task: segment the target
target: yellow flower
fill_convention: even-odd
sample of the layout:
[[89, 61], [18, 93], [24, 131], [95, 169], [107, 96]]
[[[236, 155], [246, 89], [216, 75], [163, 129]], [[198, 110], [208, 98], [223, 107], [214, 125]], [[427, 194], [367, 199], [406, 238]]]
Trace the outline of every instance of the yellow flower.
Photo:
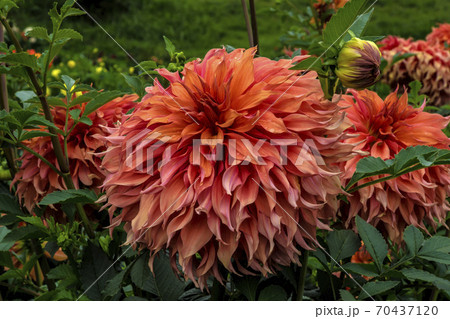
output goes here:
[[97, 52], [99, 51], [98, 48], [94, 48], [92, 52], [93, 52], [93, 54], [99, 53]]
[[371, 86], [376, 83], [380, 76], [380, 70], [381, 54], [376, 44], [371, 41], [366, 41], [355, 37], [345, 43], [338, 56], [336, 74], [344, 86], [348, 88], [363, 89]]
[[98, 74], [102, 73], [102, 72], [106, 70], [104, 68], [100, 66], [101, 67], [96, 67], [95, 72]]
[[46, 96], [50, 96], [51, 94], [51, 89], [47, 87], [46, 90]]
[[59, 78], [60, 73], [61, 75], [61, 70], [59, 69], [54, 69], [51, 71], [51, 75], [56, 78]]
[[75, 68], [76, 64], [77, 63], [73, 60], [69, 60], [67, 64], [69, 67], [70, 68]]
[[134, 73], [135, 69], [134, 67], [130, 67], [129, 69], [129, 73], [132, 74]]

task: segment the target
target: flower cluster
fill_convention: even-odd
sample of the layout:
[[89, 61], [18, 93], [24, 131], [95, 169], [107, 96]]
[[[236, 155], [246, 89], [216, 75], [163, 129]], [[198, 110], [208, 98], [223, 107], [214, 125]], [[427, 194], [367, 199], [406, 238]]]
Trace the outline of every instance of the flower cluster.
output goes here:
[[[449, 83], [450, 75], [450, 52], [438, 44], [432, 44], [423, 40], [415, 41], [392, 36], [389, 36], [380, 43], [382, 45], [380, 49], [384, 58], [389, 62], [389, 66], [385, 70], [384, 75], [384, 79], [394, 90], [398, 86], [402, 87], [408, 85], [412, 81], [417, 80], [421, 82], [423, 86], [420, 93], [429, 96], [428, 104], [439, 106], [450, 103], [450, 87]], [[396, 54], [405, 54], [410, 53], [415, 55], [393, 64], [392, 63], [393, 59]]]
[[[114, 100], [99, 108], [96, 112], [88, 116], [93, 123], [91, 127], [83, 123], [78, 123], [67, 139], [67, 149], [71, 175], [74, 185], [78, 188], [82, 185], [95, 188], [103, 183], [104, 174], [99, 168], [101, 160], [93, 153], [104, 151], [107, 145], [105, 141], [100, 140], [99, 136], [109, 135], [109, 130], [113, 128], [135, 104], [136, 95], [129, 95]], [[17, 184], [17, 195], [29, 211], [46, 195], [56, 190], [64, 190], [65, 186], [62, 178], [45, 163], [31, 153], [25, 152], [21, 159], [22, 163], [20, 169], [13, 180], [13, 184]], [[29, 148], [38, 153], [52, 164], [58, 167], [57, 162], [49, 136], [34, 138], [23, 143]], [[56, 106], [51, 109], [55, 125], [60, 129], [64, 131], [67, 109], [64, 107]], [[67, 127], [69, 131], [75, 123], [73, 119], [69, 119]], [[85, 103], [70, 109], [79, 109], [84, 112]], [[61, 145], [63, 140], [61, 136]]]
[[[355, 216], [359, 215], [389, 235], [393, 241], [399, 243], [402, 239], [403, 230], [409, 224], [426, 230], [425, 223], [434, 227], [439, 223], [444, 222], [449, 208], [446, 199], [450, 194], [450, 169], [442, 165], [412, 172], [391, 180], [365, 187], [348, 196], [349, 204], [342, 207], [341, 212], [348, 225], [352, 223]], [[400, 150], [410, 146], [423, 145], [431, 146], [443, 149], [449, 149], [450, 139], [441, 131], [446, 127], [450, 120], [438, 114], [432, 114], [408, 105], [408, 100], [406, 92], [401, 98], [397, 98], [397, 92], [391, 93], [384, 102], [375, 92], [366, 90], [360, 92], [351, 90], [353, 97], [348, 95], [343, 97], [340, 105], [347, 108], [348, 117], [354, 125], [346, 131], [356, 136], [347, 139], [347, 143], [358, 144], [357, 149], [371, 156], [383, 159], [392, 159]], [[343, 184], [347, 183], [355, 171], [357, 162], [365, 155], [358, 155], [343, 165]]]
[[433, 45], [440, 45], [441, 47], [448, 48], [450, 45], [450, 24], [448, 23], [442, 23], [444, 24], [440, 24], [438, 28], [433, 28], [431, 33], [426, 37], [427, 42]]
[[[317, 228], [328, 229], [327, 222], [338, 211], [336, 195], [340, 193], [339, 169], [334, 163], [348, 159], [354, 146], [342, 143], [344, 129], [348, 126], [338, 105], [325, 99], [314, 71], [300, 77], [299, 71], [290, 70], [292, 60], [273, 61], [262, 57], [254, 58], [255, 48], [247, 50], [239, 49], [228, 54], [223, 48], [209, 51], [203, 60], [197, 60], [186, 64], [181, 76], [161, 69], [159, 73], [171, 83], [165, 90], [157, 80], [128, 120], [108, 138], [111, 144], [103, 159], [103, 168], [110, 172], [104, 184], [108, 200], [113, 227], [124, 221], [129, 243], [150, 249], [153, 258], [158, 251], [169, 248], [175, 271], [178, 263], [186, 276], [204, 288], [207, 278], [212, 275], [221, 280], [219, 265], [234, 273], [271, 273], [280, 265], [298, 263], [299, 247], [311, 249]], [[118, 216], [113, 216], [117, 208], [123, 208]], [[295, 62], [306, 57], [296, 57]]]

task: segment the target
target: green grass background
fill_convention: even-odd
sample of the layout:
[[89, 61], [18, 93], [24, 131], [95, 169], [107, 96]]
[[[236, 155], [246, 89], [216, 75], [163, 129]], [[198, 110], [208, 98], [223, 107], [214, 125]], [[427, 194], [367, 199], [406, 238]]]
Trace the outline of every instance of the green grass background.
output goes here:
[[[236, 47], [248, 47], [247, 35], [240, 0], [83, 0], [79, 0], [89, 13], [134, 57], [139, 61], [147, 60], [154, 56], [167, 59], [164, 47], [163, 34], [171, 39], [179, 50], [183, 50], [187, 57], [201, 57], [211, 48], [227, 44]], [[449, 22], [450, 0], [379, 0], [375, 5], [375, 12], [366, 35], [382, 35], [393, 34], [405, 37], [424, 38], [436, 23]], [[275, 0], [256, 0], [260, 45], [262, 55], [273, 57], [280, 55], [280, 36], [291, 28], [292, 22], [270, 10], [277, 5]], [[101, 31], [88, 16], [70, 18], [65, 27], [73, 27], [84, 35], [84, 43], [74, 43], [65, 51], [67, 55], [97, 48], [109, 56], [121, 58], [125, 56], [118, 46]], [[54, 0], [20, 0], [21, 9], [13, 12], [10, 17], [21, 28], [46, 24], [50, 26], [47, 14]], [[291, 0], [301, 11], [309, 0]]]

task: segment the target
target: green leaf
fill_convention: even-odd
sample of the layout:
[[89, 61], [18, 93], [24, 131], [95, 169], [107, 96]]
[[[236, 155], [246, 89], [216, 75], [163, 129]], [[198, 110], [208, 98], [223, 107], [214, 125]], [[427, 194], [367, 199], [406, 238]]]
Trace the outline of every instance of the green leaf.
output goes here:
[[21, 270], [26, 274], [28, 274], [36, 264], [37, 260], [38, 260], [38, 256], [34, 255], [32, 256], [25, 262], [22, 269]]
[[417, 254], [420, 258], [436, 262], [445, 264], [450, 265], [450, 238], [446, 237], [438, 236], [433, 236], [424, 242], [423, 245]]
[[287, 294], [286, 292], [281, 286], [277, 285], [270, 285], [272, 286], [265, 287], [259, 294], [258, 302], [259, 301], [286, 301], [287, 299]]
[[0, 62], [2, 62], [10, 64], [17, 64], [29, 67], [34, 70], [38, 70], [37, 60], [36, 56], [32, 55], [27, 54], [29, 53], [23, 52], [19, 52], [21, 53], [15, 53], [3, 55], [0, 56]]
[[68, 90], [66, 91], [71, 92], [73, 87], [76, 83], [76, 81], [70, 77], [66, 75], [61, 75], [61, 78], [65, 85], [65, 90]]
[[129, 267], [128, 267], [124, 270], [123, 270], [115, 275], [112, 279], [108, 281], [106, 286], [103, 292], [106, 296], [114, 296], [119, 293], [122, 287], [124, 279], [125, 279], [129, 272]]
[[36, 137], [51, 136], [55, 135], [49, 132], [41, 131], [28, 131], [21, 135], [19, 141], [22, 141], [29, 140]]
[[[372, 15], [374, 11], [374, 10], [373, 6], [370, 10], [363, 14], [359, 15], [355, 21], [350, 28], [350, 32], [351, 30], [353, 32], [355, 36], [360, 38], [363, 34]], [[346, 33], [344, 37], [344, 41], [349, 41], [351, 38], [350, 34]]]
[[169, 54], [172, 61], [175, 55], [175, 46], [173, 44], [167, 37], [163, 36], [165, 43], [166, 46], [166, 50]]
[[[2, 266], [7, 267], [11, 269], [15, 267], [14, 266], [11, 257], [10, 253], [7, 251], [0, 251], [0, 266]], [[0, 231], [1, 233], [1, 229]]]
[[358, 300], [363, 300], [369, 297], [370, 296], [375, 296], [390, 290], [395, 287], [401, 282], [399, 281], [377, 281], [375, 282], [370, 282], [366, 283], [363, 287], [364, 290], [360, 293]]
[[438, 277], [435, 275], [429, 272], [423, 270], [411, 268], [407, 268], [409, 269], [402, 269], [401, 271], [403, 275], [407, 278], [412, 281], [419, 280], [431, 283], [438, 288], [441, 289], [450, 291], [450, 281], [446, 279]]
[[13, 8], [18, 8], [18, 7], [14, 1], [10, 0], [1, 0], [0, 3], [0, 10], [3, 10], [6, 14]]
[[387, 255], [388, 251], [388, 247], [386, 242], [383, 237], [377, 229], [363, 220], [360, 216], [356, 216], [356, 225], [360, 236], [364, 243], [367, 250], [372, 257], [380, 273], [383, 269], [383, 262]]
[[88, 246], [85, 251], [81, 265], [80, 274], [80, 280], [82, 284], [82, 288], [87, 296], [92, 300], [102, 300], [103, 298], [102, 291], [107, 287], [107, 282], [113, 278], [116, 274], [114, 267], [110, 267], [113, 263], [103, 251], [102, 249], [89, 242]]
[[86, 104], [84, 113], [82, 113], [86, 116], [90, 114], [102, 106], [114, 99], [123, 96], [123, 92], [117, 91], [109, 91], [105, 92], [100, 93], [88, 103]]
[[83, 36], [78, 32], [72, 29], [61, 29], [56, 33], [55, 40], [56, 41], [60, 41], [65, 42], [69, 40], [75, 39], [76, 40], [83, 40]]
[[344, 265], [343, 266], [343, 267], [346, 271], [364, 276], [370, 277], [374, 277], [378, 276], [378, 274], [377, 267], [372, 263], [368, 264], [358, 263], [348, 263]]
[[33, 27], [32, 30], [28, 31], [26, 34], [27, 37], [32, 37], [45, 40], [49, 42], [51, 41], [46, 28], [42, 27]]
[[78, 281], [77, 275], [74, 273], [73, 269], [70, 265], [66, 264], [62, 264], [52, 269], [48, 272], [48, 277], [49, 279], [60, 280], [58, 284], [59, 289], [60, 288], [65, 288], [76, 284]]
[[22, 277], [21, 273], [15, 269], [11, 269], [0, 275], [0, 281], [3, 281], [9, 279], [13, 279], [13, 278], [17, 279], [21, 279]]
[[340, 292], [340, 294], [342, 301], [356, 301], [355, 297], [348, 291], [344, 289], [339, 290]]
[[329, 249], [330, 254], [336, 262], [346, 258], [353, 256], [356, 251], [360, 248], [361, 244], [359, 237], [351, 230], [336, 230], [329, 233], [327, 237], [327, 241]]
[[136, 76], [130, 76], [124, 73], [122, 73], [127, 83], [139, 97], [142, 97], [145, 93], [145, 87], [140, 77]]
[[148, 264], [148, 254], [144, 254], [136, 261], [131, 270], [131, 279], [136, 285], [142, 289], [158, 296], [161, 301], [176, 301], [183, 294], [185, 286], [183, 282], [179, 280], [172, 270], [168, 256], [164, 253], [160, 252], [154, 261], [153, 266], [154, 273], [151, 273]]
[[424, 241], [424, 237], [421, 231], [413, 226], [409, 225], [405, 230], [403, 237], [403, 239], [409, 251], [412, 255], [416, 255], [418, 252]]
[[354, 23], [355, 21], [362, 12], [365, 5], [368, 0], [352, 0], [347, 2], [343, 8], [339, 9], [337, 13], [333, 16], [327, 24], [325, 29], [323, 33], [323, 39], [326, 45], [331, 45], [334, 43], [339, 43], [339, 39], [341, 39]]
[[6, 251], [6, 252], [13, 246], [15, 242], [13, 241], [12, 243], [11, 241], [5, 242], [4, 239], [11, 231], [6, 227], [2, 226], [0, 226], [0, 251]]
[[346, 186], [346, 190], [352, 191], [351, 187], [364, 178], [385, 174], [389, 175], [393, 178], [397, 177], [408, 172], [428, 167], [439, 165], [446, 165], [450, 164], [450, 150], [434, 148], [429, 146], [420, 145], [418, 146], [410, 147], [403, 149], [392, 159], [384, 161], [380, 158], [366, 157], [359, 161], [356, 168], [355, 173]]
[[260, 281], [260, 277], [254, 276], [241, 276], [233, 275], [232, 277], [235, 285], [238, 290], [250, 301], [255, 301], [256, 299], [256, 294], [259, 282]]
[[322, 63], [320, 58], [314, 57], [309, 57], [301, 61], [291, 68], [289, 69], [294, 70], [305, 70], [303, 71], [313, 70], [321, 74], [324, 72], [322, 68]]
[[38, 227], [31, 225], [27, 225], [27, 226], [14, 229], [7, 233], [4, 237], [0, 242], [0, 251], [5, 251], [12, 247], [13, 244], [18, 241], [27, 239], [36, 238], [46, 237], [48, 235]]
[[8, 194], [0, 194], [0, 204], [1, 202], [0, 208], [0, 212], [3, 213], [8, 213], [16, 215], [23, 215], [23, 213], [18, 203], [15, 198]]
[[[70, 102], [69, 107], [69, 108], [75, 106], [80, 105], [87, 102], [91, 101], [93, 98], [97, 97], [100, 93], [96, 91], [92, 91], [83, 94], [75, 98]], [[80, 111], [81, 113], [81, 110]]]
[[97, 196], [92, 190], [82, 189], [77, 190], [69, 189], [71, 190], [56, 191], [52, 192], [42, 199], [39, 205], [67, 204], [70, 203], [93, 203], [97, 200]]
[[37, 216], [20, 216], [19, 218], [27, 223], [31, 225], [33, 225], [39, 228], [46, 230], [47, 228], [44, 224], [41, 218]]
[[64, 17], [77, 16], [84, 15], [87, 13], [79, 9], [75, 8], [71, 8], [65, 13]]

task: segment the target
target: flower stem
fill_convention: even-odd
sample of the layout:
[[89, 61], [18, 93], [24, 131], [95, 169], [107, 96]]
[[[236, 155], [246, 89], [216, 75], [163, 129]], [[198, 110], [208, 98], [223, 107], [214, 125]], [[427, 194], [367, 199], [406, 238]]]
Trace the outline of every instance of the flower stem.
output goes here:
[[307, 267], [309, 255], [309, 251], [307, 250], [306, 249], [303, 253], [302, 262], [301, 260], [302, 265], [300, 271], [297, 287], [297, 301], [301, 301], [303, 300], [304, 290], [306, 278], [307, 271]]
[[254, 0], [249, 0], [250, 8], [251, 22], [252, 30], [252, 34], [254, 46], [257, 46], [257, 50], [255, 54], [260, 55], [260, 50], [259, 43], [257, 26], [256, 13]]
[[32, 238], [31, 241], [32, 247], [35, 253], [38, 257], [39, 258], [40, 264], [44, 278], [44, 281], [47, 285], [49, 290], [53, 290], [56, 289], [55, 283], [52, 279], [48, 279], [47, 275], [50, 270], [50, 268], [47, 260], [45, 256], [41, 245], [37, 238]]
[[[54, 134], [50, 137], [51, 139], [53, 148], [58, 164], [63, 175], [62, 176], [67, 189], [75, 189], [73, 181], [70, 175], [70, 168], [63, 151], [57, 132], [53, 127], [49, 126], [48, 129], [51, 134]], [[30, 67], [24, 67], [29, 77], [37, 95], [41, 103], [45, 118], [50, 122], [54, 123], [49, 104], [34, 72]], [[92, 227], [81, 204], [76, 205], [79, 216], [82, 220], [88, 236], [92, 239], [95, 237]], [[6, 19], [2, 16], [1, 21], [8, 33], [15, 46], [18, 53], [23, 52], [23, 50], [18, 40]]]
[[248, 10], [246, 2], [246, 0], [241, 0], [242, 8], [243, 8], [244, 16], [246, 24], [249, 46], [252, 47], [254, 46], [253, 37], [250, 19], [249, 20]]

